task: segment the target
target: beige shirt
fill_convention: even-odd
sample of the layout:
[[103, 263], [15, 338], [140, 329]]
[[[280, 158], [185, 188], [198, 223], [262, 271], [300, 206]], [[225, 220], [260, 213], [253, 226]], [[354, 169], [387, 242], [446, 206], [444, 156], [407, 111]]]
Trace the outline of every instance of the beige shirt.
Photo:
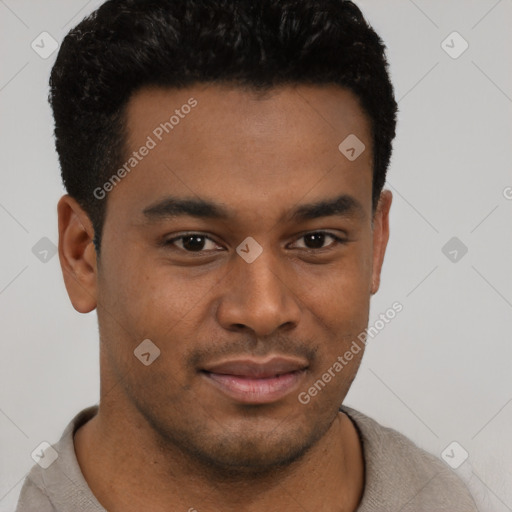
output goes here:
[[[365, 488], [358, 512], [478, 512], [470, 493], [455, 473], [440, 460], [417, 447], [406, 437], [392, 429], [384, 427], [365, 415], [353, 409], [343, 406], [339, 408], [350, 417], [356, 426], [362, 443], [365, 462]], [[73, 433], [97, 413], [97, 405], [81, 411], [67, 426], [61, 438], [53, 447], [59, 456], [45, 469], [36, 464], [31, 470], [23, 484], [16, 512], [106, 512], [94, 496], [82, 474], [75, 455], [73, 440]]]

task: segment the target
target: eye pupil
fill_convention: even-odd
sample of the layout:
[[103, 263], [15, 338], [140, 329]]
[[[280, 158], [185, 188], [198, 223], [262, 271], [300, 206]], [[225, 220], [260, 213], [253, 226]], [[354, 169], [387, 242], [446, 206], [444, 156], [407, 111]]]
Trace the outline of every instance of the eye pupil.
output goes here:
[[[203, 252], [207, 241], [209, 237], [202, 234], [190, 234], [179, 237], [183, 250], [190, 252]], [[321, 232], [313, 232], [303, 235], [302, 238], [307, 249], [315, 250], [316, 249], [324, 249], [326, 236], [334, 237], [333, 236], [320, 231]], [[170, 242], [174, 244], [174, 241]]]
[[[324, 244], [325, 238], [325, 234], [323, 233], [310, 233], [312, 234], [305, 235], [305, 243], [308, 248], [314, 248], [312, 249], [322, 248]], [[312, 244], [308, 244], [308, 240], [312, 242]]]
[[182, 242], [183, 246], [186, 250], [193, 251], [201, 251], [204, 247], [205, 241], [205, 237], [201, 235], [189, 235], [183, 237]]

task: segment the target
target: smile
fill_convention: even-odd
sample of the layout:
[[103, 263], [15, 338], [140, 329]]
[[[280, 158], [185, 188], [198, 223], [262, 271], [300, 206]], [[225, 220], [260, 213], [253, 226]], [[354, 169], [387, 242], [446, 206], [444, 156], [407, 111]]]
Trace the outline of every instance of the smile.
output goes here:
[[228, 361], [209, 367], [201, 372], [210, 384], [227, 396], [241, 403], [252, 404], [263, 404], [275, 402], [283, 398], [297, 388], [305, 375], [308, 363], [300, 360], [276, 357], [263, 362], [252, 360], [236, 360]]

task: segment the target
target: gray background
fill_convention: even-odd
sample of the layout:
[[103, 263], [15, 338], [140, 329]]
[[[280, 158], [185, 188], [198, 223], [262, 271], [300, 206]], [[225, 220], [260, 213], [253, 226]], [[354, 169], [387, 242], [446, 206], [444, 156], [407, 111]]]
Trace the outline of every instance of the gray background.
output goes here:
[[[395, 428], [438, 457], [454, 440], [470, 454], [457, 470], [486, 504], [483, 510], [512, 511], [512, 271], [512, 171], [512, 73], [512, 1], [366, 0], [356, 2], [386, 43], [400, 111], [397, 137], [387, 184], [394, 194], [391, 218], [392, 234], [384, 267], [381, 290], [372, 300], [371, 324], [397, 300], [404, 308], [369, 344], [363, 363], [346, 403]], [[56, 202], [63, 192], [52, 136], [53, 123], [47, 100], [47, 81], [56, 53], [43, 60], [30, 45], [45, 30], [59, 43], [70, 28], [102, 2], [78, 0], [0, 0], [1, 67], [0, 71], [1, 155], [0, 223], [2, 235], [0, 275], [2, 354], [0, 358], [0, 512], [14, 509], [22, 481], [33, 463], [30, 454], [42, 441], [55, 442], [68, 422], [80, 409], [97, 402], [99, 394], [98, 341], [96, 314], [80, 315], [71, 307], [64, 288], [57, 256], [41, 251], [57, 242]], [[464, 53], [453, 58], [463, 47], [454, 30], [470, 45]], [[462, 454], [459, 447], [447, 451], [455, 462]], [[457, 237], [456, 245], [442, 250], [451, 237]], [[463, 243], [469, 252], [462, 256]]]

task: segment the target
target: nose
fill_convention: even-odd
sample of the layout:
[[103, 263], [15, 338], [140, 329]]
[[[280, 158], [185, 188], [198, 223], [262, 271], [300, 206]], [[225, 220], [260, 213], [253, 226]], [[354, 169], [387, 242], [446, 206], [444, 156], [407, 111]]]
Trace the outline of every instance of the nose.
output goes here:
[[227, 330], [251, 330], [255, 335], [263, 337], [271, 334], [280, 329], [288, 329], [298, 326], [301, 312], [300, 302], [296, 289], [296, 282], [286, 268], [286, 262], [277, 262], [270, 252], [265, 250], [253, 263], [248, 263], [238, 256], [235, 262], [236, 267], [230, 272], [223, 284], [224, 288], [217, 311], [217, 318], [220, 324]]

